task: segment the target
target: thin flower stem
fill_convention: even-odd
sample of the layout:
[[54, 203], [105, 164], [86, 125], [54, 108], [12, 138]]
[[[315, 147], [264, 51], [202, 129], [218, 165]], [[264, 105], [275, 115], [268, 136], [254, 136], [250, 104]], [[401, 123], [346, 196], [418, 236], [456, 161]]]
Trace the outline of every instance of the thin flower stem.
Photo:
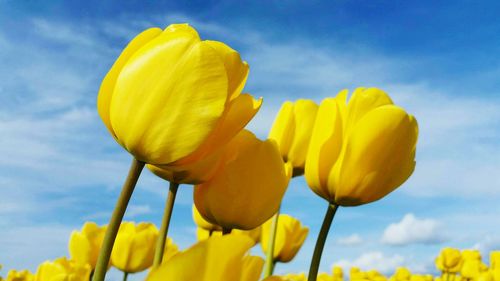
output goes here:
[[222, 234], [225, 235], [226, 235], [231, 233], [232, 229], [228, 228], [223, 228], [222, 230]]
[[132, 161], [127, 178], [122, 188], [121, 194], [115, 206], [112, 216], [108, 225], [96, 265], [95, 270], [92, 281], [104, 281], [114, 243], [127, 206], [143, 168], [145, 163], [139, 161], [134, 158]]
[[333, 204], [329, 204], [324, 219], [320, 232], [318, 236], [313, 256], [311, 262], [308, 279], [308, 281], [316, 281], [320, 263], [321, 258], [324, 247], [333, 219], [338, 208], [338, 205]]
[[168, 233], [169, 226], [172, 214], [173, 207], [175, 202], [176, 195], [179, 185], [179, 184], [174, 182], [170, 182], [169, 191], [166, 202], [164, 213], [160, 230], [157, 242], [154, 259], [153, 267], [157, 267], [161, 264], [165, 248], [165, 245]]
[[278, 221], [280, 212], [279, 208], [277, 212], [273, 217], [270, 231], [270, 235], [266, 256], [266, 262], [264, 270], [264, 278], [266, 278], [272, 275], [275, 267], [274, 254], [275, 242], [278, 225]]
[[123, 281], [127, 281], [127, 280], [129, 273], [128, 272], [124, 272], [123, 279]]

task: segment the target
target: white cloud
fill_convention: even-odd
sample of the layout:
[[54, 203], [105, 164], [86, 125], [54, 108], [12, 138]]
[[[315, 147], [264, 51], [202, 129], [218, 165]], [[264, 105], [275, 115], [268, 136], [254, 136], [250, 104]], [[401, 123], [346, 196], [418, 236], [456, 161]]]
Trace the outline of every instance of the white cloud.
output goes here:
[[390, 224], [385, 230], [382, 237], [381, 242], [390, 245], [400, 246], [418, 243], [427, 244], [431, 244], [443, 242], [444, 238], [440, 224], [435, 219], [418, 219], [412, 214], [406, 214], [400, 222]]
[[405, 261], [405, 257], [398, 255], [394, 255], [388, 256], [383, 253], [378, 251], [368, 252], [363, 254], [357, 258], [352, 260], [347, 259], [343, 259], [336, 262], [332, 265], [340, 266], [347, 270], [352, 267], [358, 267], [363, 270], [368, 270], [375, 269], [379, 271], [384, 274], [392, 274], [396, 267], [404, 265]]
[[356, 233], [345, 237], [342, 237], [337, 240], [337, 242], [339, 245], [350, 246], [355, 246], [359, 245], [363, 243], [363, 240], [359, 234]]

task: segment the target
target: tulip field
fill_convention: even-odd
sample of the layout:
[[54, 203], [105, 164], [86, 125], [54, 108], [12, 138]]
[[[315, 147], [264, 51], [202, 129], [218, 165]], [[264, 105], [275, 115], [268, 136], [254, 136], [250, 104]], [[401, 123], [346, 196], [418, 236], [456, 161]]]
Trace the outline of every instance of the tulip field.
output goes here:
[[[86, 214], [83, 224], [66, 238], [67, 255], [54, 259], [49, 256], [34, 269], [0, 267], [0, 281], [100, 281], [120, 279], [124, 281], [142, 279], [148, 281], [500, 281], [500, 250], [480, 244], [466, 248], [446, 242], [458, 235], [438, 231], [441, 225], [432, 219], [424, 220], [416, 227], [401, 230], [397, 223], [387, 227], [381, 242], [392, 246], [395, 253], [401, 245], [411, 244], [415, 252], [426, 245], [439, 245], [440, 250], [429, 258], [434, 264], [424, 270], [414, 270], [408, 260], [398, 259], [389, 270], [358, 266], [338, 254], [335, 245], [363, 245], [367, 251], [376, 239], [365, 234], [365, 229], [344, 232], [336, 227], [356, 223], [387, 221], [385, 216], [398, 211], [390, 209], [378, 216], [344, 211], [356, 210], [365, 205], [380, 207], [415, 176], [420, 159], [428, 160], [429, 155], [419, 158], [420, 147], [429, 148], [432, 138], [422, 132], [428, 122], [445, 123], [439, 117], [405, 107], [408, 97], [396, 94], [405, 87], [362, 86], [328, 89], [329, 95], [314, 98], [306, 91], [279, 104], [279, 110], [273, 112], [272, 125], [264, 138], [247, 125], [257, 121], [267, 100], [248, 91], [247, 80], [253, 79], [249, 64], [266, 73], [258, 64], [267, 61], [253, 59], [257, 52], [248, 54], [237, 50], [242, 44], [251, 45], [261, 37], [249, 37], [235, 45], [234, 35], [205, 38], [206, 31], [223, 30], [199, 21], [173, 23], [161, 28], [130, 21], [141, 26], [142, 31], [133, 35], [109, 24], [106, 28], [129, 39], [116, 57], [107, 56], [115, 61], [101, 78], [93, 93], [96, 101], [89, 115], [95, 114], [96, 121], [114, 147], [97, 150], [104, 155], [114, 148], [127, 156], [128, 172], [120, 175], [120, 192], [110, 203], [93, 192], [74, 194], [71, 199], [61, 197], [61, 206], [70, 205]], [[136, 198], [139, 184], [146, 184], [145, 173], [162, 183], [166, 192], [161, 209], [138, 208], [132, 204]], [[181, 227], [173, 214], [179, 212], [179, 198], [180, 184], [193, 186], [187, 206], [191, 208], [188, 223], [196, 227], [191, 233], [193, 244], [187, 245], [172, 234]], [[314, 197], [325, 213], [312, 213], [310, 206], [294, 202], [297, 215], [284, 207], [294, 179], [300, 179], [304, 186], [300, 191]], [[439, 196], [439, 205], [426, 194], [416, 196], [415, 203], [426, 207], [426, 215], [440, 217], [453, 199]], [[160, 223], [126, 216], [131, 208], [140, 214], [152, 213], [161, 218]], [[307, 257], [307, 268], [284, 267], [300, 254]], [[341, 234], [358, 232], [368, 238], [362, 242], [358, 233], [346, 242], [336, 236], [338, 230]], [[442, 161], [420, 173], [437, 174], [432, 168], [455, 164]], [[333, 257], [350, 266], [325, 263], [326, 256]], [[472, 227], [461, 225], [461, 232], [478, 234]], [[52, 38], [70, 36], [62, 31], [51, 33]], [[394, 202], [395, 208], [403, 209], [408, 201]], [[476, 183], [470, 185], [470, 197], [476, 196]], [[109, 174], [116, 175], [113, 165], [106, 162]], [[442, 221], [452, 224], [460, 214]], [[99, 212], [93, 215], [85, 208], [99, 208]], [[494, 131], [484, 143], [493, 144]], [[367, 76], [376, 76], [378, 70], [375, 66]], [[97, 168], [89, 164], [80, 174]], [[340, 72], [328, 79], [343, 79]], [[3, 208], [8, 211], [18, 208], [13, 204]], [[61, 222], [78, 220], [61, 216]], [[36, 32], [43, 32], [44, 25], [39, 23]], [[450, 112], [445, 105], [439, 105], [445, 114]], [[305, 247], [306, 240], [313, 241], [313, 247]], [[481, 149], [471, 145], [470, 150], [480, 153]], [[47, 196], [59, 196], [56, 191], [47, 192]], [[89, 145], [79, 150], [96, 151]], [[454, 124], [471, 121], [457, 118]], [[444, 155], [447, 151], [434, 151], [434, 155]], [[83, 204], [74, 198], [87, 197]], [[74, 39], [75, 44], [92, 44]], [[2, 208], [0, 204], [0, 227], [2, 223]], [[96, 188], [83, 182], [84, 188]], [[494, 191], [494, 181], [487, 187]], [[447, 175], [454, 184], [460, 182]], [[57, 83], [66, 81], [62, 75]], [[398, 193], [398, 199], [408, 195]], [[347, 47], [357, 50], [355, 44]]]

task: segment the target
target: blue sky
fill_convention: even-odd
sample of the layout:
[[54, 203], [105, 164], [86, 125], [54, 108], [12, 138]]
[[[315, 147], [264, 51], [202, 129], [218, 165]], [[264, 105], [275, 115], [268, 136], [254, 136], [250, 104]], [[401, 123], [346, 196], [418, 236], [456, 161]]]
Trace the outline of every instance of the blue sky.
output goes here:
[[[365, 269], [376, 268], [390, 274], [395, 266], [406, 265], [416, 272], [433, 271], [432, 261], [442, 246], [466, 248], [477, 247], [485, 251], [500, 248], [498, 217], [500, 194], [500, 55], [499, 25], [497, 13], [500, 4], [495, 1], [415, 1], [411, 2], [383, 1], [254, 1], [202, 1], [159, 3], [152, 1], [56, 1], [47, 2], [0, 0], [0, 156], [0, 262], [6, 268], [26, 268], [34, 270], [40, 262], [67, 254], [67, 240], [70, 232], [88, 219], [103, 224], [108, 220], [128, 168], [130, 157], [108, 134], [97, 114], [95, 102], [101, 80], [126, 43], [143, 29], [153, 26], [164, 27], [172, 23], [188, 22], [198, 30], [203, 38], [223, 41], [239, 51], [251, 68], [245, 91], [265, 98], [263, 107], [249, 128], [262, 138], [266, 136], [275, 115], [283, 101], [307, 98], [317, 101], [335, 94], [343, 88], [353, 89], [358, 86], [375, 86], [386, 90], [397, 103], [416, 116], [421, 130], [417, 153], [417, 167], [413, 177], [399, 189], [379, 202], [355, 208], [340, 208], [326, 246], [321, 269], [328, 272], [332, 264], [357, 265]], [[292, 263], [277, 266], [277, 272], [306, 271], [326, 204], [308, 189], [303, 178], [293, 179], [284, 201], [283, 211], [301, 219], [312, 230], [303, 249]], [[127, 220], [159, 222], [168, 185], [146, 171], [141, 178], [126, 215]], [[171, 228], [172, 237], [183, 249], [194, 242], [195, 227], [191, 220], [192, 187], [184, 186], [180, 190]]]

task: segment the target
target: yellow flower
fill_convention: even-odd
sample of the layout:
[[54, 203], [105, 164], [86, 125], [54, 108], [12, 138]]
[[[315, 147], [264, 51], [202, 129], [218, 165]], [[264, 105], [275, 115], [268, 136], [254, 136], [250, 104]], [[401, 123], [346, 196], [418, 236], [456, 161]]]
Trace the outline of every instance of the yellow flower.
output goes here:
[[[276, 234], [273, 257], [275, 261], [288, 262], [292, 260], [300, 249], [308, 234], [309, 230], [307, 227], [303, 227], [299, 220], [285, 214], [279, 214], [278, 223]], [[272, 219], [262, 225], [261, 242], [262, 249], [266, 254], [269, 243]]]
[[490, 254], [490, 268], [493, 269], [500, 269], [500, 251], [491, 251]]
[[435, 262], [436, 268], [443, 272], [453, 273], [457, 273], [460, 269], [462, 265], [462, 257], [460, 252], [458, 249], [450, 248], [443, 248]]
[[222, 229], [219, 225], [213, 224], [209, 222], [202, 217], [194, 204], [193, 205], [192, 207], [193, 219], [196, 225], [200, 228], [209, 232], [212, 231], [221, 231]]
[[71, 259], [78, 263], [83, 264], [89, 264], [93, 268], [95, 268], [97, 260], [101, 246], [104, 236], [106, 228], [105, 226], [99, 227], [96, 223], [92, 222], [86, 222], [83, 226], [81, 231], [73, 231], [71, 234], [68, 247]]
[[212, 179], [194, 188], [194, 202], [202, 217], [211, 223], [219, 225], [224, 228], [248, 230], [256, 228], [277, 212], [282, 198], [286, 190], [291, 173], [291, 165], [284, 165], [275, 142], [271, 140], [263, 141], [258, 140], [251, 132], [244, 130], [237, 135], [225, 148], [223, 164]]
[[472, 279], [476, 280], [480, 275], [482, 273], [486, 271], [487, 270], [487, 266], [486, 265], [482, 263], [480, 259], [471, 258], [469, 259], [464, 259], [460, 272], [463, 278]]
[[90, 277], [91, 269], [90, 265], [83, 265], [67, 259], [63, 257], [52, 261], [47, 261], [38, 266], [34, 281], [59, 281], [63, 280], [74, 281], [88, 281]]
[[332, 275], [335, 281], [342, 281], [343, 279], [343, 271], [342, 267], [338, 266], [334, 266], [332, 269]]
[[294, 176], [303, 174], [306, 157], [309, 144], [318, 106], [317, 104], [310, 100], [299, 99], [294, 103], [287, 101], [283, 104], [275, 119], [274, 123], [269, 134], [269, 138], [276, 140], [282, 156], [285, 162], [289, 162], [293, 165], [294, 171]]
[[365, 280], [366, 278], [366, 274], [359, 269], [361, 268], [355, 267], [351, 267], [350, 270], [350, 275], [349, 273], [350, 279], [351, 281], [354, 280]]
[[7, 275], [6, 280], [7, 281], [34, 281], [35, 275], [29, 271], [27, 270], [18, 271], [14, 270], [10, 270]]
[[240, 94], [245, 84], [249, 69], [247, 62], [242, 62], [238, 53], [223, 43], [215, 41], [201, 41], [197, 31], [186, 24], [173, 24], [163, 30], [156, 28], [147, 29], [135, 37], [122, 52], [102, 82], [97, 101], [99, 115], [115, 140], [134, 156], [137, 160], [151, 164], [182, 166], [191, 164], [203, 158], [228, 141], [242, 129], [254, 115], [260, 106], [261, 100], [254, 100], [249, 94]]
[[348, 105], [346, 104], [347, 90], [342, 91], [334, 98], [328, 98], [322, 101], [318, 111], [309, 147], [305, 169], [305, 178], [313, 191], [331, 203], [344, 206], [354, 206], [369, 203], [380, 199], [401, 185], [413, 172], [415, 165], [415, 154], [418, 131], [417, 123], [414, 117], [405, 112], [402, 108], [395, 106], [387, 94], [379, 89], [373, 88], [366, 89], [360, 88], [353, 93]]
[[155, 248], [158, 235], [158, 230], [154, 224], [141, 222], [136, 225], [132, 222], [122, 222], [120, 226], [112, 252], [111, 257], [111, 264], [123, 272], [132, 273], [143, 271], [151, 266], [153, 262]]
[[392, 277], [395, 281], [405, 281], [410, 280], [411, 276], [411, 273], [407, 268], [403, 267], [398, 267]]
[[157, 268], [152, 270], [145, 281], [161, 281], [165, 280], [186, 281], [224, 281], [228, 280], [235, 281], [257, 281], [264, 262], [256, 260], [255, 257], [251, 258], [245, 256], [253, 244], [250, 238], [240, 235], [227, 235], [220, 237], [212, 237], [196, 244], [185, 251], [178, 254], [170, 259]]

